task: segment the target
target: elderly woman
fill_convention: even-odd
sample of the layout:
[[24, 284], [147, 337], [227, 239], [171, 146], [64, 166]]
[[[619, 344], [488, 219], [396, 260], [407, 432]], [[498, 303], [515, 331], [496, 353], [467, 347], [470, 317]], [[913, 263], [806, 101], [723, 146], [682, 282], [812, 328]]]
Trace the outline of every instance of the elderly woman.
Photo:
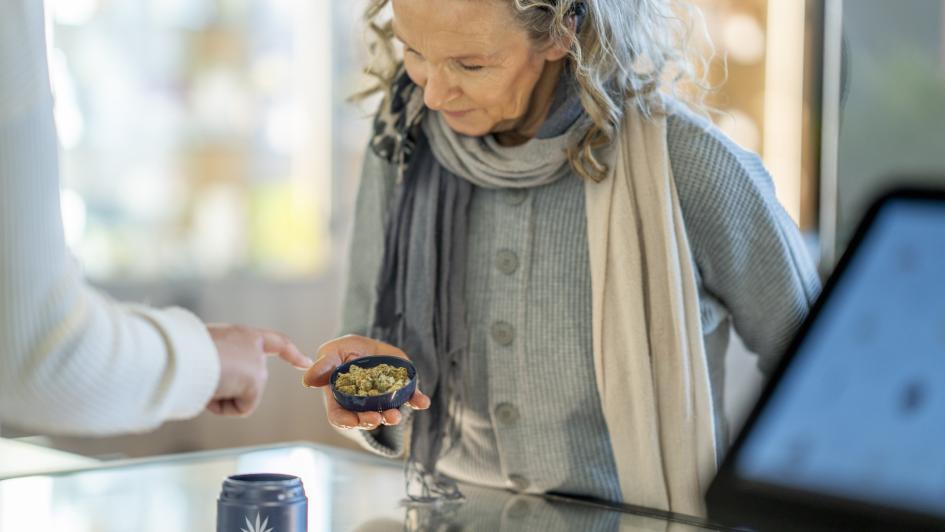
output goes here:
[[[366, 14], [380, 37], [373, 49], [394, 61], [392, 38], [404, 44], [402, 62], [378, 73], [385, 96], [366, 158], [356, 212], [343, 328], [350, 335], [325, 344], [305, 383], [324, 387], [331, 369], [351, 358], [382, 353], [409, 357], [417, 366], [424, 392], [414, 395], [408, 469], [422, 480], [420, 496], [451, 492], [450, 479], [529, 492], [555, 492], [626, 502], [696, 514], [702, 513], [702, 495], [728, 439], [723, 413], [724, 357], [732, 325], [768, 370], [799, 325], [820, 287], [796, 228], [776, 201], [770, 178], [760, 161], [671, 97], [673, 86], [660, 83], [673, 71], [677, 80], [693, 70], [677, 43], [685, 30], [667, 0], [393, 0], [391, 25], [378, 23], [387, 1], [375, 0]], [[394, 457], [404, 452], [405, 412], [356, 413], [343, 410], [326, 393], [329, 418], [374, 451]]]

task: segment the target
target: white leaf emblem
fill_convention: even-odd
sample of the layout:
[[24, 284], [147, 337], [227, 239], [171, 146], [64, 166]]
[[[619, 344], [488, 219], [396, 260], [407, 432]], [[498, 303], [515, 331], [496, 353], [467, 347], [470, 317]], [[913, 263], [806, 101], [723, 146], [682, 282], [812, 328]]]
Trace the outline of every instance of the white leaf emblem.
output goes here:
[[261, 522], [260, 521], [260, 513], [257, 513], [255, 521], [255, 525], [249, 520], [248, 516], [244, 516], [245, 521], [248, 528], [241, 528], [241, 532], [273, 532], [273, 529], [267, 527], [268, 523], [268, 517]]

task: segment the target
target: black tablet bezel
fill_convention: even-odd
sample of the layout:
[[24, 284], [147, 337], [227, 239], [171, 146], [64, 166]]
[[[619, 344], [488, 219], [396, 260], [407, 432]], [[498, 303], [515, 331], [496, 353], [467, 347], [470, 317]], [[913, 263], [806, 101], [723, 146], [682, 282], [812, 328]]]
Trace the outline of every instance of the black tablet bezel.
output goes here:
[[834, 291], [838, 281], [844, 274], [880, 211], [890, 202], [903, 200], [942, 203], [945, 207], [945, 189], [928, 189], [906, 188], [889, 191], [873, 203], [858, 226], [852, 239], [807, 317], [782, 357], [721, 466], [706, 495], [710, 519], [731, 526], [757, 527], [761, 530], [782, 529], [796, 529], [801, 525], [806, 530], [820, 528], [828, 530], [849, 529], [853, 530], [886, 529], [891, 524], [895, 524], [897, 530], [945, 530], [945, 521], [941, 517], [896, 507], [889, 507], [797, 489], [739, 478], [735, 472], [735, 462], [747, 437], [769, 402], [774, 391], [820, 313]]

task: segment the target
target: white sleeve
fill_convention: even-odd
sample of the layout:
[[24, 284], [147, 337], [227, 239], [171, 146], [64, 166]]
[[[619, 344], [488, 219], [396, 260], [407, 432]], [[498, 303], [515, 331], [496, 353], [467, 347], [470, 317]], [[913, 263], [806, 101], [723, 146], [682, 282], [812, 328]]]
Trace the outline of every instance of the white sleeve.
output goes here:
[[65, 247], [59, 204], [58, 151], [46, 63], [42, 4], [40, 0], [0, 0], [0, 421], [46, 433], [95, 435], [153, 429], [164, 421], [195, 416], [203, 410], [217, 386], [220, 371], [217, 351], [200, 319], [181, 309], [156, 309], [118, 304], [88, 286]]

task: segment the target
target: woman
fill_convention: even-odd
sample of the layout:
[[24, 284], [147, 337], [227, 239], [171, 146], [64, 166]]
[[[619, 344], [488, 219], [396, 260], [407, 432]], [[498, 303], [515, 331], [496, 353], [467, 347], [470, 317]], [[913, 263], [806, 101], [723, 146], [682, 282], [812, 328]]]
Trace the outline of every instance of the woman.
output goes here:
[[[382, 353], [402, 354], [417, 364], [426, 395], [416, 394], [410, 405], [430, 410], [413, 415], [409, 454], [411, 470], [423, 475], [425, 488], [450, 494], [449, 479], [535, 492], [560, 492], [701, 514], [703, 492], [727, 440], [722, 404], [725, 353], [731, 324], [768, 369], [802, 320], [818, 289], [818, 280], [795, 227], [777, 203], [770, 178], [755, 155], [746, 152], [670, 97], [673, 86], [660, 84], [668, 72], [691, 73], [671, 6], [666, 0], [393, 0], [392, 27], [374, 26], [382, 38], [375, 50], [390, 51], [390, 34], [404, 44], [403, 68], [380, 73], [385, 96], [365, 163], [356, 214], [344, 323], [345, 337], [325, 344], [305, 383], [323, 387], [332, 368], [351, 357]], [[328, 416], [336, 426], [363, 429], [353, 434], [370, 449], [393, 457], [404, 451], [400, 412], [360, 413], [345, 412], [327, 396]], [[376, 0], [367, 12], [370, 21], [377, 17], [387, 2]]]

